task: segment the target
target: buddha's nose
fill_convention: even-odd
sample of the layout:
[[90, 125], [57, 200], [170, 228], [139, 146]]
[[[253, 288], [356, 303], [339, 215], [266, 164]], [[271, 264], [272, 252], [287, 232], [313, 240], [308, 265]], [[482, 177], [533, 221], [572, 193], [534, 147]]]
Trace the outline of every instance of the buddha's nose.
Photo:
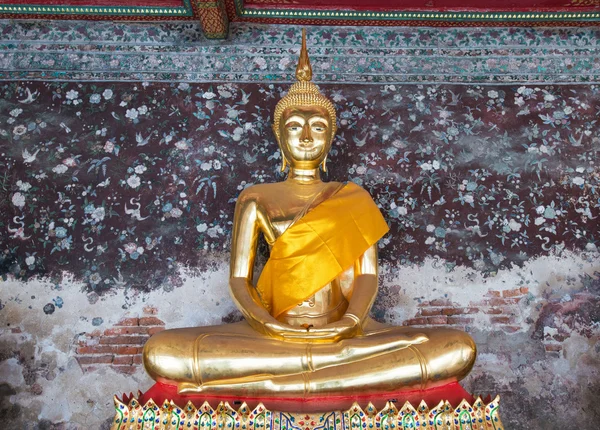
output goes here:
[[302, 129], [302, 132], [300, 138], [301, 141], [304, 142], [308, 143], [313, 141], [312, 136], [310, 130], [310, 125], [306, 123]]

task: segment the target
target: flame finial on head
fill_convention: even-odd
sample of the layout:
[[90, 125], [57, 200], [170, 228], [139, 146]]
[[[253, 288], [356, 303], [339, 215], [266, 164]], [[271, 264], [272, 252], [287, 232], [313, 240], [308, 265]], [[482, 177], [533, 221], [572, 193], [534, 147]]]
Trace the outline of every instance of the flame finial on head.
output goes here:
[[298, 63], [296, 70], [296, 79], [299, 81], [308, 81], [312, 80], [312, 69], [309, 58], [306, 43], [306, 31], [303, 27], [302, 32], [302, 41], [301, 50]]

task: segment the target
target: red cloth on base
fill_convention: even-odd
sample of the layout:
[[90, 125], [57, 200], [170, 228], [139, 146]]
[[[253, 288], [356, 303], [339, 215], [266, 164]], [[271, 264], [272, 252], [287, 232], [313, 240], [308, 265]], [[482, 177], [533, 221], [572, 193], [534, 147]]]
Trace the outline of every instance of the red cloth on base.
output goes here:
[[[172, 400], [180, 407], [184, 407], [190, 400], [197, 408], [206, 401], [214, 408], [221, 402], [228, 402], [231, 407], [238, 408], [244, 401], [252, 410], [258, 403], [262, 403], [266, 408], [272, 411], [297, 412], [322, 412], [338, 410], [348, 410], [355, 401], [364, 409], [370, 401], [378, 410], [384, 407], [386, 402], [394, 401], [397, 408], [401, 408], [407, 400], [416, 408], [423, 399], [430, 408], [435, 406], [442, 400], [449, 401], [453, 407], [457, 407], [460, 402], [465, 399], [472, 404], [474, 400], [473, 396], [465, 390], [457, 381], [446, 385], [425, 390], [399, 391], [391, 394], [377, 395], [366, 395], [354, 394], [346, 396], [326, 396], [303, 399], [264, 398], [256, 397], [216, 396], [208, 396], [200, 394], [194, 395], [178, 395], [176, 386], [159, 383], [154, 384], [149, 390], [137, 397], [142, 406], [151, 398], [160, 407], [165, 400]], [[129, 400], [129, 396], [124, 396], [125, 403]]]

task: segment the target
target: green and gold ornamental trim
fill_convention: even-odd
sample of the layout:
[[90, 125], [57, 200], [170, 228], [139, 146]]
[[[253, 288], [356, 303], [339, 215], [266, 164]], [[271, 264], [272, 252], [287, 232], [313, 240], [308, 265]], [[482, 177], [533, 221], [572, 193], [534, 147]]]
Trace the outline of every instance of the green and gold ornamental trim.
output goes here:
[[336, 10], [317, 10], [269, 9], [249, 9], [245, 8], [243, 0], [234, 0], [238, 17], [246, 18], [300, 19], [322, 20], [357, 21], [425, 21], [472, 22], [554, 22], [558, 21], [573, 22], [588, 21], [593, 22], [600, 21], [600, 12], [503, 12], [477, 12], [459, 11], [455, 12], [421, 11], [391, 11], [387, 12], [371, 11]]
[[189, 0], [183, 0], [183, 7], [161, 7], [139, 6], [78, 6], [66, 5], [4, 4], [0, 4], [0, 14], [37, 15], [90, 15], [113, 16], [158, 16], [181, 17], [189, 17], [193, 16], [193, 11]]

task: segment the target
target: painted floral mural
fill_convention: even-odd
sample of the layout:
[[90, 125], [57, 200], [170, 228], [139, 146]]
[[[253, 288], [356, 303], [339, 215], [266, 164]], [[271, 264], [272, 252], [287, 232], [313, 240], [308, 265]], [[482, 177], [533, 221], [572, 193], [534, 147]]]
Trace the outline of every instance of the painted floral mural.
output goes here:
[[[0, 211], [0, 271], [5, 278], [10, 275], [25, 280], [35, 276], [51, 276], [59, 290], [64, 271], [86, 282], [88, 291], [100, 294], [113, 289], [168, 289], [178, 285], [178, 267], [201, 268], [208, 264], [211, 253], [228, 251], [234, 203], [241, 190], [255, 183], [283, 180], [279, 169], [280, 155], [270, 129], [271, 112], [288, 85], [259, 83], [234, 84], [148, 83], [3, 82], [0, 86]], [[328, 180], [352, 180], [370, 191], [392, 228], [380, 244], [382, 262], [392, 264], [422, 261], [427, 256], [441, 257], [449, 271], [455, 265], [466, 265], [488, 273], [547, 253], [559, 253], [564, 249], [597, 250], [599, 238], [597, 218], [600, 214], [600, 169], [598, 165], [600, 86], [379, 84], [366, 87], [328, 84], [321, 88], [337, 105], [339, 128], [330, 157]]]

